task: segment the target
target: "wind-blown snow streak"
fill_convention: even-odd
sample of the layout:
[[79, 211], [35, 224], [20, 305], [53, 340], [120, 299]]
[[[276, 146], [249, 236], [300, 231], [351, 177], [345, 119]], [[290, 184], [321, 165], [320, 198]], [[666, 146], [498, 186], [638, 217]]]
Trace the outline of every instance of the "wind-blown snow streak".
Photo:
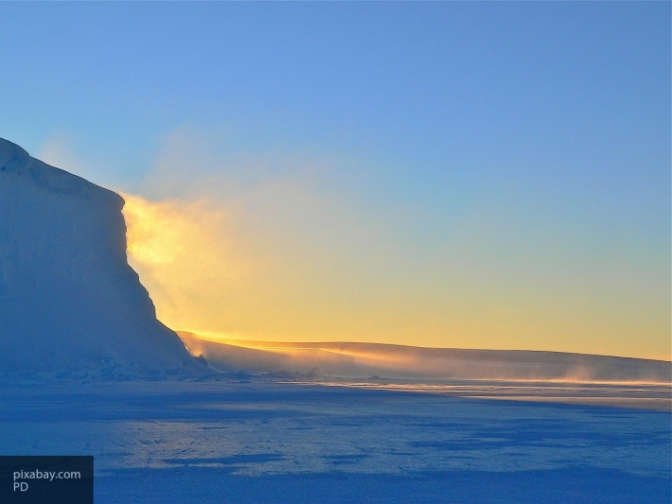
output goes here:
[[573, 382], [610, 382], [671, 383], [672, 363], [667, 361], [554, 352], [485, 350], [429, 348], [369, 343], [300, 342], [294, 343], [250, 341], [230, 339], [222, 340], [186, 332], [178, 332], [192, 353], [203, 356], [214, 365], [278, 373], [359, 378], [375, 375], [392, 378], [520, 380], [535, 380]]
[[672, 409], [672, 363], [665, 361], [551, 352], [448, 349], [365, 343], [288, 343], [216, 339], [212, 336], [179, 332], [180, 336], [194, 355], [202, 355], [215, 367], [260, 372], [295, 384], [330, 386], [437, 394], [476, 399], [491, 399], [623, 407], [668, 411]]

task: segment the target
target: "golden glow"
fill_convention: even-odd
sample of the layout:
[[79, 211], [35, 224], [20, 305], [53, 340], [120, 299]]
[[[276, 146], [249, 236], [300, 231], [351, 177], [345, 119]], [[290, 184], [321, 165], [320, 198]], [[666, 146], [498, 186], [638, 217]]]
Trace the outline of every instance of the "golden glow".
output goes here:
[[158, 318], [171, 327], [187, 327], [196, 321], [202, 323], [212, 318], [213, 314], [225, 310], [225, 300], [232, 286], [240, 284], [250, 267], [250, 261], [235, 246], [228, 233], [228, 217], [226, 213], [212, 208], [203, 202], [186, 202], [178, 200], [152, 202], [140, 197], [124, 194], [125, 203], [124, 214], [127, 226], [127, 250], [129, 262], [140, 275], [142, 283], [146, 286], [156, 306]]
[[180, 224], [183, 220], [181, 215], [171, 204], [151, 205], [141, 198], [125, 195], [125, 218], [128, 225], [127, 234], [127, 252], [134, 260], [144, 264], [153, 265], [169, 264], [174, 262], [185, 246], [183, 234], [185, 230]]
[[[226, 334], [229, 339], [276, 341], [357, 341], [450, 348], [526, 349], [643, 357], [669, 360], [669, 310], [664, 309], [665, 280], [637, 273], [628, 275], [599, 265], [578, 275], [552, 275], [538, 265], [508, 264], [486, 254], [483, 244], [469, 244], [458, 235], [454, 246], [435, 249], [426, 258], [408, 259], [396, 249], [409, 244], [393, 242], [381, 230], [377, 236], [351, 216], [334, 217], [346, 211], [288, 184], [278, 184], [231, 203], [230, 207], [199, 200], [167, 200], [158, 202], [124, 194], [129, 258], [156, 305], [158, 317], [172, 329], [191, 329], [200, 334]], [[282, 208], [296, 204], [288, 214]], [[380, 357], [361, 355], [362, 360]]]

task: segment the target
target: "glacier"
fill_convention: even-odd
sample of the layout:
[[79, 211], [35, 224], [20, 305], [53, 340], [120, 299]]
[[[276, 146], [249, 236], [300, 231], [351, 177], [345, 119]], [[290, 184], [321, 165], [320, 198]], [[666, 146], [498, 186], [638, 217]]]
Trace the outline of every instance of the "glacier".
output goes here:
[[[118, 194], [35, 159], [18, 146], [0, 138], [0, 455], [92, 454], [95, 459], [95, 503], [162, 503], [440, 503], [669, 503], [672, 496], [672, 424], [668, 362], [543, 353], [444, 350], [348, 343], [285, 345], [290, 354], [204, 341], [186, 333], [181, 335], [194, 353], [204, 355], [220, 373], [189, 353], [176, 333], [157, 320], [152, 300], [127, 262], [123, 200]], [[553, 396], [551, 402], [533, 403], [509, 382], [501, 385], [514, 400], [498, 401], [488, 396], [505, 394], [490, 382], [451, 384], [448, 393], [427, 393], [431, 387], [377, 389], [391, 384], [386, 378], [372, 377], [369, 384], [299, 380], [319, 365], [323, 375], [359, 376], [375, 373], [399, 379], [453, 377], [636, 380], [664, 380], [653, 392], [641, 384], [601, 388], [598, 392], [613, 400], [627, 391], [629, 402], [574, 404], [564, 394], [596, 395], [594, 386], [552, 391], [542, 382], [526, 388], [525, 394]], [[665, 407], [636, 402], [643, 397]]]
[[0, 372], [6, 376], [61, 375], [123, 377], [175, 374], [194, 372], [202, 366], [189, 355], [177, 335], [157, 320], [153, 303], [126, 258], [125, 222], [121, 212], [124, 201], [119, 195], [79, 177], [35, 159], [19, 146], [0, 138]]

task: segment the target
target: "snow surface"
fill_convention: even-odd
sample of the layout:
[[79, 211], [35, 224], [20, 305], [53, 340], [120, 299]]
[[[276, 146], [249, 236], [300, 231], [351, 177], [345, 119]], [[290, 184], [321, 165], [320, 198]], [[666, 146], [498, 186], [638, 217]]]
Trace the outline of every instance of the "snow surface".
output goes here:
[[125, 223], [121, 211], [124, 201], [115, 193], [31, 157], [21, 147], [0, 138], [0, 371], [7, 377], [22, 374], [48, 373], [64, 375], [121, 377], [184, 371], [196, 367], [177, 335], [156, 320], [154, 307], [147, 293], [126, 261]]
[[259, 381], [180, 382], [126, 382], [37, 387], [0, 386], [0, 449], [3, 454], [93, 454], [95, 458], [95, 503], [351, 503], [361, 502], [392, 503], [670, 503], [671, 493], [671, 413], [602, 407], [479, 400], [401, 392], [288, 385]]

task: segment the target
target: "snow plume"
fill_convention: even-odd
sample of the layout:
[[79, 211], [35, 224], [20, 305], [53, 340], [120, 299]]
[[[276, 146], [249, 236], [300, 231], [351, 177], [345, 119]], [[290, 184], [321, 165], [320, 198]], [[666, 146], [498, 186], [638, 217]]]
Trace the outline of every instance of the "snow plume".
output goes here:
[[157, 302], [157, 317], [171, 327], [191, 326], [194, 320], [206, 320], [214, 305], [226, 306], [226, 296], [232, 285], [241, 281], [249, 269], [249, 260], [238, 251], [228, 225], [229, 219], [225, 212], [204, 201], [167, 200], [155, 202], [136, 196], [124, 194], [125, 205], [123, 210], [127, 226], [127, 250], [129, 261], [139, 273], [142, 281]]
[[[236, 148], [213, 140], [210, 136], [181, 129], [166, 137], [153, 165], [136, 191], [124, 192], [125, 204], [124, 210], [128, 231], [128, 258], [152, 296], [160, 320], [174, 328], [235, 333], [242, 337], [278, 338], [299, 332], [312, 334], [316, 328], [326, 327], [326, 320], [343, 320], [342, 314], [335, 316], [323, 300], [313, 303], [316, 297], [329, 297], [325, 286], [342, 278], [333, 265], [334, 261], [343, 261], [343, 250], [353, 248], [347, 238], [370, 232], [358, 229], [355, 217], [341, 200], [325, 192], [319, 163], [285, 153], [261, 154], [252, 157], [236, 153]], [[348, 270], [348, 264], [340, 264], [339, 269]]]

